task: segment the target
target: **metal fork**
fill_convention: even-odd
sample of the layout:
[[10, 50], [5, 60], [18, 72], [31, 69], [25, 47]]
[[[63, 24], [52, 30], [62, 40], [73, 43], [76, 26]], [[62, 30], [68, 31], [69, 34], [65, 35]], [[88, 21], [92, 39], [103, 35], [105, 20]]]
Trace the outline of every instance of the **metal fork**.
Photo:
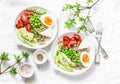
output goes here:
[[96, 38], [98, 42], [98, 49], [96, 55], [95, 62], [96, 64], [100, 64], [100, 55], [99, 50], [101, 52], [102, 56], [106, 59], [108, 59], [108, 56], [106, 52], [102, 47], [101, 45], [101, 41], [103, 29], [103, 24], [102, 23], [98, 23], [97, 25], [96, 34]]
[[[90, 19], [88, 19], [85, 24], [87, 27], [89, 32], [91, 33], [95, 32], [95, 31], [94, 27]], [[108, 59], [108, 56], [106, 52], [102, 47], [100, 44], [99, 48], [100, 46], [100, 51], [98, 52], [101, 52], [101, 56], [102, 55], [104, 59]], [[102, 22], [101, 24], [102, 29], [103, 27]], [[98, 24], [98, 26], [99, 26], [99, 25]]]

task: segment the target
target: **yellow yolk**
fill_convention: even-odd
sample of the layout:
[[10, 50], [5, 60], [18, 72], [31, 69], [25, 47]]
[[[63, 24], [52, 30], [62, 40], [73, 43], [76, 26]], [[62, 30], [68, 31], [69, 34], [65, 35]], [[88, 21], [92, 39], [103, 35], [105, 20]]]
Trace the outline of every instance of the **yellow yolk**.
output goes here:
[[82, 58], [83, 62], [87, 63], [88, 61], [89, 63], [89, 58], [88, 54], [84, 54]]
[[48, 16], [47, 15], [44, 19], [44, 22], [48, 25], [52, 25], [52, 19]]

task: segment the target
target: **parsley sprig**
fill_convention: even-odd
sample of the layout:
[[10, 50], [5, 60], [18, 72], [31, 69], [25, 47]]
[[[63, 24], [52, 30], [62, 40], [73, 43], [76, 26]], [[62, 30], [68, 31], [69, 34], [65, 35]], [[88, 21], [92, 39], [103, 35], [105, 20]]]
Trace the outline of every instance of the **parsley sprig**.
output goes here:
[[[77, 32], [79, 33], [81, 31], [87, 31], [87, 28], [85, 24], [87, 20], [88, 21], [89, 20], [91, 16], [90, 15], [91, 8], [101, 0], [97, 0], [94, 4], [93, 1], [94, 0], [86, 0], [86, 6], [81, 6], [83, 5], [77, 2], [76, 3], [72, 5], [73, 4], [65, 4], [65, 7], [64, 5], [62, 11], [72, 11], [74, 15], [74, 17], [73, 18], [69, 18], [66, 22], [65, 20], [65, 28], [70, 28], [74, 25], [78, 23], [76, 23], [76, 19], [77, 19], [83, 24], [77, 28]], [[82, 12], [87, 9], [88, 10], [88, 14], [86, 16], [82, 16], [81, 12]], [[90, 5], [91, 4], [93, 5]]]
[[0, 74], [3, 74], [7, 72], [11, 72], [9, 73], [14, 75], [17, 74], [17, 68], [15, 66], [17, 63], [18, 65], [21, 60], [29, 57], [29, 53], [27, 52], [22, 52], [22, 54], [20, 55], [14, 55], [14, 57], [16, 61], [15, 63], [9, 66], [2, 71], [1, 70], [1, 66], [3, 61], [9, 61], [9, 54], [6, 52], [4, 52], [0, 54]]

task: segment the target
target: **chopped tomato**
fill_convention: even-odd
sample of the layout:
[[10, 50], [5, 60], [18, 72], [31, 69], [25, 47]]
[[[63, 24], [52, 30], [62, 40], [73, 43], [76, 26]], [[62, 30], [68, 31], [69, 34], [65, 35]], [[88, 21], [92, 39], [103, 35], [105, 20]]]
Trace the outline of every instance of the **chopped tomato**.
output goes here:
[[20, 29], [18, 28], [23, 27], [23, 24], [21, 20], [19, 19], [16, 25], [15, 24], [16, 28]]
[[64, 36], [63, 39], [63, 41], [70, 41], [70, 37], [68, 36]]
[[63, 41], [63, 46], [68, 46], [68, 42], [67, 41]]
[[80, 42], [81, 38], [78, 34], [74, 34], [73, 38], [74, 37], [78, 42], [79, 40]]
[[70, 45], [70, 43], [66, 46], [69, 48], [73, 47]]
[[75, 45], [78, 47], [80, 44], [82, 39], [81, 38], [78, 34], [73, 34], [75, 35], [70, 38], [68, 35], [67, 37], [67, 35], [63, 37], [63, 46], [65, 46], [69, 48], [73, 47]]
[[22, 16], [21, 14], [21, 21], [26, 24], [27, 24], [28, 20], [28, 15], [27, 17], [24, 13]]
[[80, 45], [81, 41], [77, 41], [76, 46], [78, 47]]
[[27, 24], [26, 26], [26, 30], [29, 32], [31, 32], [32, 28], [30, 24]]
[[24, 14], [27, 16], [29, 16], [31, 14], [31, 10], [24, 10]]
[[77, 42], [75, 38], [73, 36], [70, 41], [71, 48], [72, 47], [75, 45], [76, 45]]

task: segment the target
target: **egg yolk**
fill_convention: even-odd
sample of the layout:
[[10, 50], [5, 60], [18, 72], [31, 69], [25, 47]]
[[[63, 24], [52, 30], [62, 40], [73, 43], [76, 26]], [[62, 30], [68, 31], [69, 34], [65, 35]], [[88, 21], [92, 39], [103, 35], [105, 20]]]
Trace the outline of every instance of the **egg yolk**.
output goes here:
[[84, 54], [82, 58], [83, 62], [87, 63], [88, 61], [89, 63], [89, 58], [88, 54]]
[[48, 16], [44, 18], [44, 22], [48, 25], [52, 25], [52, 19]]

